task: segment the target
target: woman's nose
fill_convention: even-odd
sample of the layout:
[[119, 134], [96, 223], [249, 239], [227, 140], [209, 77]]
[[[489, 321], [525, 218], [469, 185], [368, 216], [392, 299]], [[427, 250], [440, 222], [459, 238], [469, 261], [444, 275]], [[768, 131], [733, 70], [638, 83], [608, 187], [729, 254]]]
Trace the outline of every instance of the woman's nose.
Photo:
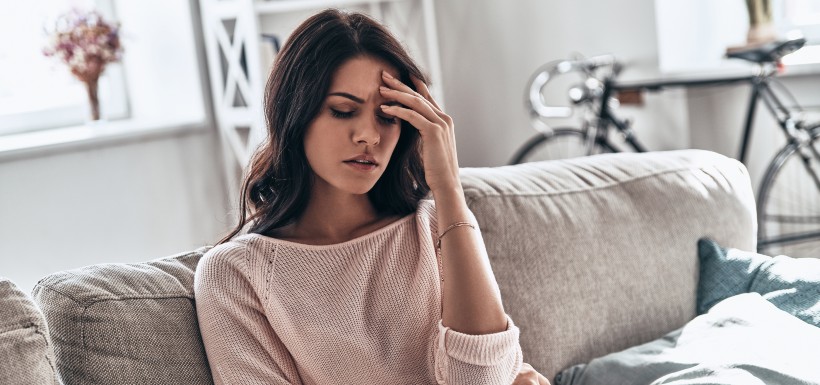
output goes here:
[[380, 140], [380, 135], [377, 121], [375, 117], [371, 119], [364, 119], [356, 125], [354, 133], [354, 143], [362, 143], [373, 146], [377, 145]]

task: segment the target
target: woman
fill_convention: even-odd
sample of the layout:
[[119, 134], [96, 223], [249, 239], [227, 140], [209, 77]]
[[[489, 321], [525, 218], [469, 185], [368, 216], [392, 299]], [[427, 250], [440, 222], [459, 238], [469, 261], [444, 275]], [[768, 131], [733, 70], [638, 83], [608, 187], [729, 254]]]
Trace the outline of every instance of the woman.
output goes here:
[[[452, 121], [430, 96], [423, 74], [394, 37], [380, 24], [361, 14], [327, 10], [308, 19], [294, 31], [275, 61], [266, 89], [265, 110], [269, 136], [251, 160], [242, 189], [240, 220], [236, 228], [201, 259], [195, 278], [196, 306], [207, 355], [216, 384], [432, 384], [473, 384], [548, 383], [522, 360], [518, 329], [504, 312], [500, 296], [474, 216], [467, 207], [459, 177]], [[248, 224], [247, 234], [235, 236]]]

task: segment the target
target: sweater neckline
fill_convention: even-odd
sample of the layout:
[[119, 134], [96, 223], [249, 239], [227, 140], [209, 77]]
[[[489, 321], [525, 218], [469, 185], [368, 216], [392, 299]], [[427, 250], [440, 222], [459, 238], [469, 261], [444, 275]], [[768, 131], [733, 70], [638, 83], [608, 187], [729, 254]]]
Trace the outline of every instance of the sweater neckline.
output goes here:
[[415, 216], [415, 213], [410, 213], [404, 217], [390, 223], [369, 233], [357, 237], [344, 242], [324, 245], [314, 245], [285, 240], [264, 235], [257, 233], [248, 233], [244, 236], [255, 238], [265, 242], [286, 245], [293, 248], [297, 248], [315, 250], [324, 250], [340, 248], [367, 241], [368, 240], [399, 226], [407, 222]]

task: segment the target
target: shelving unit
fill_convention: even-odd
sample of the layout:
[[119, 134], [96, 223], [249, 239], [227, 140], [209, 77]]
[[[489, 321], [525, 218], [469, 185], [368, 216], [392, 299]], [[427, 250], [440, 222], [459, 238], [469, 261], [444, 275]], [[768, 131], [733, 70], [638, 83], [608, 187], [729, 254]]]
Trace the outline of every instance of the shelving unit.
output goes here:
[[[385, 24], [408, 46], [413, 43], [423, 47], [423, 60], [418, 60], [433, 81], [431, 92], [441, 106], [444, 102], [440, 88], [441, 72], [433, 0], [199, 0], [215, 117], [223, 148], [225, 170], [231, 202], [237, 202], [242, 173], [253, 152], [267, 135], [262, 104], [264, 86], [273, 57], [262, 53], [264, 45], [262, 34], [279, 20], [287, 20], [291, 24], [301, 22], [299, 13], [318, 11], [327, 8], [351, 9], [365, 12]], [[420, 11], [420, 21], [414, 22], [408, 17], [403, 26], [399, 16], [412, 14]], [[282, 44], [288, 36], [279, 36]], [[411, 53], [419, 59], [417, 53], [410, 49]]]

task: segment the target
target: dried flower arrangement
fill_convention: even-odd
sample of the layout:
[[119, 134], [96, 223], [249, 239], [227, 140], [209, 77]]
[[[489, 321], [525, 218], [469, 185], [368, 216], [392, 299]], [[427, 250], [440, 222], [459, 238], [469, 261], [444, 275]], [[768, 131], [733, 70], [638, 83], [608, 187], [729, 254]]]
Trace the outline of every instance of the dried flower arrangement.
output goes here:
[[54, 30], [49, 32], [51, 37], [42, 52], [47, 56], [56, 57], [68, 66], [72, 74], [84, 83], [88, 92], [89, 101], [91, 106], [91, 118], [96, 121], [100, 119], [98, 91], [98, 81], [107, 64], [121, 60], [123, 50], [119, 38], [119, 23], [112, 23], [107, 21], [96, 11], [85, 12], [76, 9], [59, 16], [56, 21]]

